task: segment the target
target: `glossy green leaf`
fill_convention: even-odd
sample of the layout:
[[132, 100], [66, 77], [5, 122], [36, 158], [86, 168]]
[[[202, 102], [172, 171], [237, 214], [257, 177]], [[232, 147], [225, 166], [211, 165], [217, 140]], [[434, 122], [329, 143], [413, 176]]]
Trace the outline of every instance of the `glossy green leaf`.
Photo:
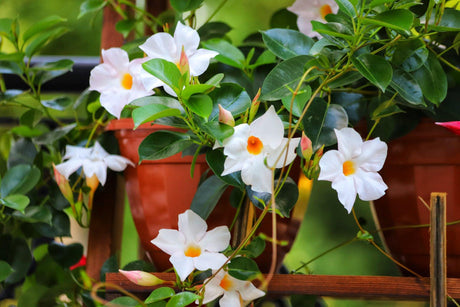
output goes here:
[[14, 271], [6, 278], [5, 283], [7, 285], [11, 285], [16, 283], [23, 279], [27, 274], [32, 264], [32, 255], [28, 245], [26, 241], [22, 238], [17, 237], [13, 237], [9, 234], [5, 234], [0, 236], [0, 246], [2, 246], [2, 249], [0, 249], [0, 260], [7, 262]]
[[[307, 87], [302, 88], [298, 95], [297, 94], [292, 102], [292, 96], [283, 97], [282, 100], [283, 106], [292, 113], [295, 117], [300, 117], [307, 102], [310, 98], [312, 93], [311, 88], [310, 86], [305, 86]], [[292, 109], [291, 106], [291, 102], [292, 104]]]
[[182, 93], [181, 97], [186, 100], [190, 98], [192, 95], [197, 94], [206, 94], [210, 92], [215, 86], [212, 84], [202, 83], [204, 84], [194, 84], [186, 86], [182, 92]]
[[77, 126], [76, 122], [68, 125], [57, 128], [56, 129], [49, 132], [45, 133], [34, 139], [34, 143], [41, 145], [49, 145], [69, 134]]
[[201, 43], [205, 48], [219, 52], [215, 59], [223, 63], [240, 69], [244, 67], [246, 59], [244, 55], [238, 48], [227, 41], [223, 39], [219, 38], [214, 38], [209, 40]]
[[314, 59], [313, 57], [304, 55], [294, 57], [284, 61], [279, 64], [271, 71], [269, 73], [263, 83], [261, 91], [261, 99], [270, 101], [277, 100], [287, 96], [290, 96], [297, 86], [305, 72], [304, 67], [308, 60]]
[[390, 83], [390, 87], [397, 91], [401, 97], [411, 104], [419, 106], [425, 105], [422, 90], [416, 79], [411, 74], [406, 72], [402, 70], [394, 70], [392, 82]]
[[428, 29], [435, 31], [443, 32], [460, 31], [460, 11], [452, 8], [446, 8], [444, 11], [442, 18], [439, 24], [435, 25], [434, 19], [434, 15], [430, 21]]
[[222, 143], [224, 140], [232, 135], [234, 131], [233, 127], [220, 123], [216, 121], [210, 121], [202, 124], [201, 127], [204, 131], [213, 137], [218, 142]]
[[135, 19], [127, 19], [125, 20], [121, 20], [116, 23], [115, 27], [116, 31], [117, 31], [123, 35], [123, 37], [127, 37], [135, 28], [137, 24], [137, 20]]
[[194, 293], [190, 292], [178, 292], [180, 293], [176, 294], [172, 297], [171, 298], [166, 305], [166, 307], [185, 307], [199, 299], [200, 299], [200, 296]]
[[202, 94], [195, 94], [190, 97], [186, 100], [184, 100], [184, 104], [194, 113], [203, 118], [206, 119], [211, 115], [213, 108], [213, 102], [209, 95]]
[[361, 79], [362, 75], [358, 72], [354, 71], [350, 71], [345, 73], [340, 77], [336, 79], [329, 83], [327, 85], [331, 88], [338, 88], [347, 85], [349, 85]]
[[133, 307], [140, 306], [138, 301], [131, 297], [125, 296], [120, 296], [122, 297], [118, 297], [110, 301], [110, 304], [104, 305], [105, 306], [114, 306]]
[[400, 42], [397, 44], [393, 54], [392, 61], [393, 65], [401, 66], [402, 69], [408, 72], [411, 72], [420, 68], [424, 64], [428, 57], [429, 52], [422, 40], [415, 39], [417, 40], [408, 40]]
[[46, 82], [64, 74], [68, 72], [72, 69], [74, 62], [69, 59], [63, 59], [58, 61], [48, 62], [41, 64], [36, 65], [30, 70], [36, 73], [36, 78], [37, 78], [36, 82], [38, 82], [42, 84]]
[[16, 60], [18, 58], [22, 55], [22, 59], [21, 60], [23, 59], [24, 55], [23, 53], [16, 53], [14, 57], [4, 57], [0, 58], [0, 73], [5, 74], [11, 74], [22, 75], [23, 71], [20, 65]]
[[22, 164], [13, 167], [8, 170], [2, 179], [0, 186], [0, 193], [3, 198], [11, 194], [25, 194], [31, 190], [38, 182], [40, 178], [40, 170], [35, 166], [26, 165]]
[[356, 10], [352, 3], [353, 2], [351, 2], [347, 0], [336, 0], [336, 2], [340, 10], [344, 12], [347, 15], [352, 18], [355, 18], [356, 16]]
[[381, 56], [375, 55], [368, 53], [366, 53], [352, 58], [352, 63], [365, 78], [384, 92], [386, 88], [391, 82], [393, 73], [391, 65]]
[[180, 116], [182, 112], [178, 109], [173, 108], [160, 104], [150, 104], [142, 107], [137, 108], [133, 110], [132, 115], [133, 120], [135, 129], [140, 125], [147, 122], [153, 121], [157, 119], [162, 117], [173, 116]]
[[396, 104], [397, 103], [393, 100], [387, 100], [382, 103], [379, 104], [377, 108], [374, 109], [371, 115], [371, 119], [374, 121], [379, 120], [382, 118], [394, 115], [395, 114], [403, 112]]
[[23, 138], [15, 142], [11, 148], [7, 163], [9, 169], [17, 165], [22, 164], [33, 164], [35, 158], [37, 154], [36, 146], [28, 139]]
[[191, 204], [190, 209], [196, 213], [205, 220], [207, 219], [214, 209], [222, 195], [228, 186], [228, 184], [221, 180], [218, 176], [213, 175], [209, 177], [199, 185]]
[[4, 281], [10, 274], [14, 272], [13, 268], [6, 262], [2, 260], [0, 260], [0, 282]]
[[180, 12], [184, 12], [194, 10], [200, 7], [202, 3], [205, 0], [170, 0], [170, 3], [173, 8], [177, 11]]
[[251, 258], [256, 258], [262, 254], [265, 249], [266, 245], [264, 238], [263, 240], [259, 235], [251, 240], [249, 244], [244, 247], [241, 251], [241, 253]]
[[346, 44], [339, 39], [344, 39], [350, 42], [352, 42], [354, 38], [352, 34], [346, 26], [342, 24], [334, 22], [330, 22], [326, 24], [313, 20], [311, 21], [312, 29], [317, 32], [321, 34], [336, 46], [346, 47]]
[[67, 268], [77, 263], [81, 258], [83, 254], [83, 246], [78, 243], [74, 243], [67, 245], [57, 243], [53, 243], [49, 244], [48, 250], [51, 257], [64, 268]]
[[146, 298], [145, 303], [148, 304], [153, 303], [167, 299], [171, 297], [175, 294], [175, 292], [172, 288], [166, 287], [160, 287], [162, 288], [158, 288], [152, 291], [148, 297]]
[[445, 98], [447, 94], [447, 90], [448, 86], [446, 74], [443, 69], [439, 61], [431, 52], [424, 64], [417, 70], [413, 72], [413, 75], [419, 84], [424, 96], [431, 102], [437, 105], [442, 102]]
[[51, 225], [52, 221], [52, 213], [49, 207], [41, 206], [29, 206], [24, 210], [24, 214], [18, 211], [13, 212], [13, 216], [17, 219], [30, 223], [44, 223], [50, 225]]
[[18, 194], [13, 194], [9, 195], [4, 198], [0, 198], [0, 204], [10, 208], [21, 212], [24, 213], [27, 206], [29, 205], [30, 201], [28, 197], [24, 195]]
[[90, 13], [96, 12], [102, 10], [109, 2], [102, 0], [86, 0], [81, 4], [80, 9], [80, 11], [78, 17], [78, 19]]
[[242, 181], [241, 177], [239, 172], [235, 172], [224, 176], [220, 176], [224, 170], [224, 162], [226, 158], [222, 151], [223, 150], [211, 150], [206, 153], [206, 160], [212, 171], [217, 176], [223, 181], [230, 185], [231, 185], [240, 189], [244, 189], [245, 185]]
[[348, 117], [346, 112], [342, 106], [335, 104], [328, 105], [324, 100], [316, 98], [307, 111], [305, 116], [302, 120], [305, 134], [311, 139], [314, 151], [318, 150], [323, 145], [328, 146], [336, 143], [336, 137], [333, 128], [340, 129], [348, 126]]
[[310, 50], [314, 43], [313, 39], [303, 34], [298, 31], [287, 29], [272, 29], [262, 32], [262, 37], [268, 49], [276, 55], [282, 59], [288, 59], [300, 55], [308, 55]]
[[157, 160], [166, 158], [171, 156], [182, 151], [193, 144], [193, 142], [188, 134], [172, 131], [158, 131], [151, 134], [144, 139], [141, 143], [138, 150], [140, 159], [140, 163], [143, 160]]
[[230, 26], [223, 22], [209, 22], [204, 24], [197, 30], [200, 37], [201, 41], [206, 41], [213, 38], [222, 38], [232, 29]]
[[63, 27], [58, 27], [51, 30], [35, 35], [33, 39], [31, 39], [25, 50], [25, 54], [27, 57], [31, 57], [36, 54], [39, 50], [49, 42], [56, 39], [61, 36], [68, 31], [68, 29]]
[[53, 28], [60, 24], [61, 24], [66, 21], [66, 19], [58, 16], [53, 15], [47, 17], [40, 21], [34, 24], [25, 31], [22, 37], [23, 42], [27, 42], [29, 39], [38, 34]]
[[13, 23], [13, 19], [7, 18], [0, 18], [0, 36], [3, 36], [7, 38], [11, 41], [14, 41], [15, 39], [15, 38], [12, 31]]
[[231, 112], [234, 117], [235, 117], [243, 113], [250, 107], [251, 103], [251, 99], [248, 94], [244, 89], [244, 88], [234, 83], [223, 83], [220, 88], [217, 88], [210, 93], [209, 94], [213, 102], [213, 109], [209, 118], [211, 121], [215, 121], [218, 119], [219, 111], [218, 105], [220, 104], [223, 108]]
[[410, 35], [410, 31], [412, 24], [414, 20], [414, 16], [409, 10], [401, 9], [394, 9], [396, 10], [391, 10], [383, 12], [373, 17], [366, 17], [362, 19], [363, 23], [372, 24], [384, 27], [395, 30], [402, 33], [406, 35]]
[[177, 66], [173, 63], [163, 59], [157, 58], [148, 61], [142, 64], [142, 66], [145, 70], [165, 83], [174, 90], [175, 93], [179, 93], [182, 89], [179, 87], [181, 76], [181, 74]]
[[72, 105], [73, 101], [70, 97], [62, 96], [64, 97], [57, 97], [53, 99], [41, 101], [42, 105], [48, 108], [50, 108], [56, 110], [63, 110]]
[[219, 73], [213, 76], [204, 83], [212, 85], [215, 87], [220, 87], [220, 83], [224, 77], [224, 75], [223, 73]]
[[23, 125], [21, 125], [11, 128], [11, 132], [18, 136], [27, 138], [31, 138], [39, 136], [43, 134], [43, 132], [41, 129], [37, 128], [35, 128]]
[[251, 280], [257, 277], [261, 273], [255, 261], [249, 258], [245, 257], [235, 257], [229, 262], [228, 267], [228, 273], [233, 277], [242, 280]]

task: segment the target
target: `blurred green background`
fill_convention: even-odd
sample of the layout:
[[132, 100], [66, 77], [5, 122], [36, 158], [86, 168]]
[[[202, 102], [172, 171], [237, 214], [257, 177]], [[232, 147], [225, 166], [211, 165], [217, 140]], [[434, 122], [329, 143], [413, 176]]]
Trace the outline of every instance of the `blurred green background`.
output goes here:
[[[315, 182], [308, 208], [298, 237], [290, 254], [286, 257], [285, 264], [288, 270], [293, 270], [325, 251], [353, 239], [359, 230], [352, 218], [337, 200], [337, 196], [328, 182]], [[22, 29], [26, 29], [35, 22], [49, 15], [58, 15], [68, 20], [69, 32], [58, 40], [49, 44], [44, 52], [49, 55], [90, 56], [98, 57], [102, 15], [88, 16], [77, 20], [81, 0], [0, 0], [0, 18], [11, 18], [18, 17]], [[397, 267], [366, 241], [357, 241], [336, 249], [308, 265], [309, 272], [316, 274], [347, 275], [400, 275]], [[294, 0], [260, 0], [256, 1], [230, 0], [214, 18], [231, 24], [233, 29], [229, 36], [236, 42], [240, 42], [256, 29], [267, 29], [272, 13], [291, 4]], [[121, 259], [122, 265], [137, 258], [138, 243], [132, 238], [135, 231], [128, 207], [125, 209], [125, 229]], [[424, 303], [416, 302], [394, 302], [384, 301], [344, 300], [324, 298], [325, 304], [331, 306], [428, 306]], [[357, 213], [361, 217], [366, 229], [370, 231], [375, 230], [369, 203], [360, 202], [356, 204]], [[219, 5], [221, 1], [208, 0], [198, 15], [198, 23], [203, 22], [210, 13]], [[306, 272], [303, 268], [300, 272]]]

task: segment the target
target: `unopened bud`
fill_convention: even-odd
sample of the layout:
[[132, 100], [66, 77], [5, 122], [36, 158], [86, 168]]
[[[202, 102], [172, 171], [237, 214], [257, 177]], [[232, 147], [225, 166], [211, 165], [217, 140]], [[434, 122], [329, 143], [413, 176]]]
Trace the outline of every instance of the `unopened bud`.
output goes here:
[[67, 179], [60, 173], [59, 172], [53, 162], [53, 167], [55, 180], [58, 185], [59, 188], [64, 197], [69, 201], [72, 205], [74, 201], [73, 197], [73, 193], [69, 183]]
[[158, 278], [153, 274], [142, 271], [137, 270], [129, 271], [125, 271], [120, 269], [119, 272], [121, 273], [132, 282], [138, 285], [143, 286], [152, 286], [159, 285], [164, 283], [164, 280], [162, 280]]
[[300, 143], [302, 155], [305, 159], [305, 160], [309, 161], [313, 153], [312, 142], [306, 135], [303, 131]]
[[448, 122], [437, 122], [434, 124], [442, 126], [450, 130], [455, 133], [455, 134], [460, 135], [460, 121], [452, 121]]
[[219, 116], [218, 118], [219, 122], [230, 126], [233, 127], [235, 126], [235, 121], [231, 112], [225, 109], [219, 104], [218, 106], [219, 108]]
[[252, 101], [249, 113], [249, 124], [254, 119], [256, 115], [260, 104], [260, 100], [259, 99], [261, 94], [261, 90], [260, 87], [257, 93]]
[[180, 57], [178, 65], [178, 67], [182, 75], [186, 74], [186, 73], [188, 74], [190, 69], [189, 66], [189, 61], [187, 55], [186, 55], [184, 46], [182, 46], [181, 54]]

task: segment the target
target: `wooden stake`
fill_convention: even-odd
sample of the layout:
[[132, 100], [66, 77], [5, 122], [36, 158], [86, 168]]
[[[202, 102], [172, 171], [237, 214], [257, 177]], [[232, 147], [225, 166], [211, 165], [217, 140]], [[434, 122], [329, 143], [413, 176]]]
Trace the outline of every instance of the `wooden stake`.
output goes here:
[[430, 284], [431, 288], [430, 295], [430, 306], [435, 307], [447, 307], [446, 284], [447, 284], [446, 259], [446, 193], [431, 193], [430, 203], [431, 207], [431, 219], [430, 223], [431, 227], [430, 232]]

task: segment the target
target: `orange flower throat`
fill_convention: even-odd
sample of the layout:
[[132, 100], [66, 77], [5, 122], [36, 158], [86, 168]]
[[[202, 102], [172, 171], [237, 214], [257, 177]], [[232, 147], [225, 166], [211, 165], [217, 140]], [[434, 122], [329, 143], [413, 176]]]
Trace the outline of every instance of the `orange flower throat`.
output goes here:
[[193, 245], [191, 245], [187, 247], [187, 248], [184, 252], [185, 256], [190, 257], [197, 257], [201, 255], [201, 248], [199, 246]]
[[133, 83], [133, 79], [131, 75], [129, 73], [125, 73], [122, 78], [121, 83], [121, 84], [123, 88], [128, 90], [132, 88]]
[[320, 14], [323, 19], [325, 19], [325, 16], [331, 13], [332, 13], [332, 11], [331, 7], [327, 4], [323, 5], [322, 5], [319, 10]]
[[258, 138], [254, 136], [250, 136], [248, 139], [247, 144], [247, 149], [250, 154], [256, 155], [260, 154], [263, 148], [263, 144], [261, 140]]
[[351, 175], [355, 173], [355, 167], [353, 162], [348, 160], [343, 163], [343, 173], [346, 177], [347, 176]]

